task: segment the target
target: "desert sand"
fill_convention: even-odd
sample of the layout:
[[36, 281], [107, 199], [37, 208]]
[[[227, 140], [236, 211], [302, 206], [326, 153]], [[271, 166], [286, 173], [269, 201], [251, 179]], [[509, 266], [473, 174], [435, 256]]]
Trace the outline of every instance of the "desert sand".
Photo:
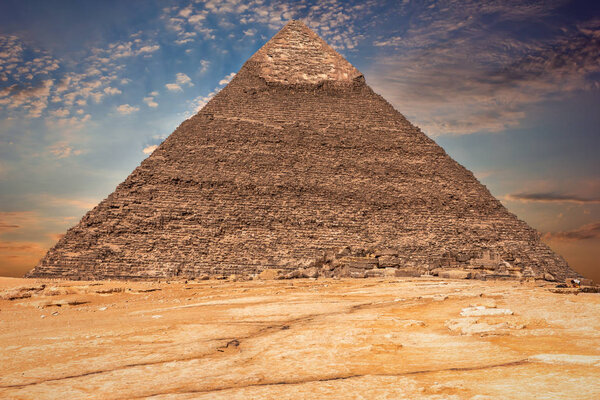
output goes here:
[[131, 282], [113, 281], [89, 282], [0, 278], [0, 399], [218, 399], [300, 399], [305, 398], [364, 399], [600, 399], [600, 295], [567, 290], [557, 293], [550, 284], [414, 278], [397, 278], [248, 281]]

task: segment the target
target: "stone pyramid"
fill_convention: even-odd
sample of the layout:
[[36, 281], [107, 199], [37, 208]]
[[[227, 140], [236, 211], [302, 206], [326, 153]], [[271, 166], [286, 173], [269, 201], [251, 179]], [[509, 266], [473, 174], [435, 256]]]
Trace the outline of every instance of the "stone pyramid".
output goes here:
[[377, 267], [415, 274], [461, 269], [479, 277], [556, 277], [577, 276], [562, 259], [541, 242], [537, 232], [505, 209], [475, 177], [376, 93], [366, 83], [362, 74], [300, 21], [291, 21], [244, 64], [233, 80], [193, 117], [183, 122], [116, 190], [86, 215], [58, 241], [28, 276], [79, 279], [143, 279], [198, 276], [205, 274], [254, 274], [266, 269], [295, 270], [300, 267], [316, 266], [329, 273], [342, 269], [351, 276], [377, 275]]

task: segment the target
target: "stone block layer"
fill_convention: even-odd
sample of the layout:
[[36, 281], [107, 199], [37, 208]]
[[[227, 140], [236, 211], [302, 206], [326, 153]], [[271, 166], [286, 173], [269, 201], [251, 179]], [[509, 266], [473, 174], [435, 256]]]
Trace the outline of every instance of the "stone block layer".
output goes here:
[[266, 269], [292, 270], [312, 265], [326, 253], [349, 247], [360, 253], [393, 251], [395, 264], [430, 270], [436, 268], [498, 268], [533, 271], [530, 275], [552, 274], [557, 280], [576, 275], [562, 259], [541, 242], [536, 231], [510, 213], [471, 173], [448, 156], [445, 151], [369, 88], [361, 74], [300, 22], [292, 21], [250, 59], [227, 87], [214, 97], [198, 114], [182, 123], [117, 189], [92, 210], [53, 247], [28, 276], [79, 279], [145, 279], [212, 274], [254, 274]]

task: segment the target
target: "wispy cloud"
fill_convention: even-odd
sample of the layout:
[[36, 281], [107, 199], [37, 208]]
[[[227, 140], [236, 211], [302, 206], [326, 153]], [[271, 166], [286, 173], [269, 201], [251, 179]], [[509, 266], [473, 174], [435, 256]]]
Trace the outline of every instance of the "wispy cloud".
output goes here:
[[526, 20], [535, 21], [538, 27], [553, 23], [544, 20], [561, 2], [547, 2], [536, 4], [525, 2], [513, 2], [509, 4], [487, 1], [466, 1], [458, 3], [451, 1], [446, 6], [429, 9], [422, 3], [416, 3], [409, 8], [412, 15], [407, 29], [399, 34], [373, 40], [374, 45], [385, 50], [378, 62], [365, 72], [370, 83], [412, 120], [432, 136], [481, 132], [496, 132], [518, 126], [525, 117], [528, 107], [542, 101], [565, 96], [579, 90], [598, 89], [600, 85], [597, 75], [600, 71], [600, 20], [593, 20], [578, 26], [549, 27], [544, 39], [528, 36], [511, 27]]
[[543, 235], [544, 239], [560, 241], [575, 241], [591, 239], [600, 239], [600, 222], [596, 222], [582, 226], [576, 229], [567, 231], [557, 232], [550, 232]]
[[0, 211], [0, 240], [4, 238], [9, 237], [13, 234], [22, 232], [28, 230], [34, 230], [39, 229], [44, 222], [45, 218], [41, 216], [38, 212], [32, 211]]
[[61, 207], [61, 208], [66, 206], [80, 210], [89, 210], [98, 205], [99, 199], [86, 197], [69, 197], [59, 196], [52, 194], [48, 193], [44, 193], [39, 195], [39, 199], [43, 201], [46, 205], [54, 207]]
[[182, 86], [186, 85], [191, 87], [195, 85], [191, 82], [191, 78], [184, 73], [177, 73], [175, 82], [165, 84], [165, 87], [170, 91], [176, 92], [181, 91], [183, 90]]
[[182, 85], [186, 85], [193, 86], [193, 84], [190, 77], [188, 76], [184, 73], [177, 73], [176, 76], [176, 83]]
[[206, 72], [207, 71], [210, 64], [210, 61], [206, 60], [200, 60], [200, 68], [198, 72], [200, 74], [202, 74]]
[[202, 95], [197, 97], [190, 102], [191, 106], [191, 110], [185, 113], [186, 119], [194, 115], [202, 109], [221, 89], [231, 81], [236, 74], [232, 72], [224, 77], [219, 81], [219, 85], [206, 95]]
[[79, 155], [83, 153], [83, 150], [79, 149], [75, 149], [73, 146], [66, 142], [62, 141], [49, 147], [49, 151], [52, 155], [58, 159], [61, 159]]
[[51, 116], [45, 119], [45, 125], [49, 128], [62, 131], [63, 133], [67, 133], [82, 129], [91, 118], [91, 114], [85, 114], [84, 110], [80, 109], [75, 112], [76, 116], [70, 116], [66, 113], [67, 109], [60, 109], [55, 112], [51, 112]]
[[224, 78], [219, 81], [219, 85], [227, 85], [233, 78], [236, 74], [237, 73], [233, 72], [224, 77]]
[[555, 203], [564, 203], [587, 204], [600, 204], [600, 198], [587, 198], [571, 194], [558, 193], [554, 192], [548, 192], [544, 193], [521, 193], [509, 194], [505, 197], [508, 200], [524, 202], [532, 202]]
[[38, 215], [31, 211], [20, 211], [4, 212], [0, 211], [0, 234], [5, 232], [10, 231], [34, 224], [38, 220]]

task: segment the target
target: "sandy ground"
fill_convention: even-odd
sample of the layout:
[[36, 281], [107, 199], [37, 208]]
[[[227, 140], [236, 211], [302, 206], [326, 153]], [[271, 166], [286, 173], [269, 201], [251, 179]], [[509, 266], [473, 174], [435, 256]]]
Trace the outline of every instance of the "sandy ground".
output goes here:
[[181, 283], [87, 282], [50, 281], [0, 278], [0, 399], [131, 399], [142, 398], [165, 399], [463, 399], [600, 399], [600, 294], [554, 294], [546, 287], [514, 282], [398, 278], [386, 279], [262, 281], [239, 282], [211, 281]]

